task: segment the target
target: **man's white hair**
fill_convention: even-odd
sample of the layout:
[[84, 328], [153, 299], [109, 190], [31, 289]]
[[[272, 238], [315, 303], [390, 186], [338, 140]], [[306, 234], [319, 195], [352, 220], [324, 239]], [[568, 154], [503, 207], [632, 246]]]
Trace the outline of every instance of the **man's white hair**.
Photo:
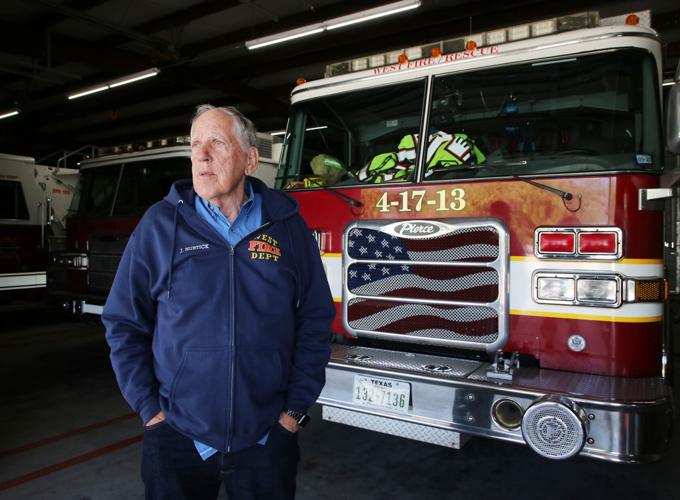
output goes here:
[[248, 152], [251, 147], [257, 147], [257, 143], [256, 128], [252, 122], [233, 106], [217, 107], [210, 104], [202, 104], [196, 107], [196, 111], [191, 121], [192, 128], [196, 119], [203, 114], [212, 110], [216, 110], [230, 116], [233, 120], [233, 131], [243, 151]]

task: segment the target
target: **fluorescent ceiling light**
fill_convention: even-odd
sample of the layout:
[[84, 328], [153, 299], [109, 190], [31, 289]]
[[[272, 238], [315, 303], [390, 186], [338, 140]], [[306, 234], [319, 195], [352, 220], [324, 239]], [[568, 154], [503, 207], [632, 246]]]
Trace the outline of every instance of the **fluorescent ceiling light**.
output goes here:
[[670, 81], [666, 81], [662, 83], [662, 86], [670, 86], [674, 84], [675, 82], [672, 80], [668, 80]]
[[68, 96], [69, 101], [70, 100], [107, 90], [155, 76], [161, 72], [158, 68], [152, 68], [147, 70], [146, 70], [100, 84], [97, 85]]
[[273, 136], [281, 136], [285, 134], [287, 132], [283, 131], [278, 131], [274, 132], [271, 132], [270, 135]]
[[323, 32], [325, 28], [321, 25], [313, 25], [298, 29], [284, 32], [274, 35], [253, 40], [246, 42], [247, 48], [251, 50], [262, 47], [284, 42]]
[[331, 30], [362, 22], [371, 20], [417, 8], [421, 5], [421, 0], [405, 0], [375, 8], [333, 19], [326, 22], [326, 29]]
[[113, 88], [131, 83], [151, 77], [155, 76], [159, 73], [159, 69], [155, 68], [151, 68], [153, 69], [143, 71], [114, 81], [109, 84], [109, 88]]
[[247, 41], [245, 44], [247, 48], [251, 50], [296, 39], [320, 33], [326, 30], [330, 30], [382, 17], [417, 8], [421, 5], [421, 0], [402, 0], [397, 2], [339, 17], [327, 20], [326, 21], [279, 33]]
[[68, 96], [68, 99], [74, 99], [88, 95], [96, 93], [110, 89], [109, 88], [108, 84], [103, 86], [99, 86], [89, 89], [81, 91], [75, 94], [71, 95]]
[[14, 110], [3, 114], [0, 114], [0, 119], [3, 119], [18, 115], [19, 113], [19, 111], [18, 110]]

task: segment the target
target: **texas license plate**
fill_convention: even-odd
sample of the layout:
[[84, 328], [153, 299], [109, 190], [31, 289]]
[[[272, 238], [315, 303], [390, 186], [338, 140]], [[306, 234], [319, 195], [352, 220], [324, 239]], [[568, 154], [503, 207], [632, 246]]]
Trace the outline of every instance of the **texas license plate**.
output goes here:
[[405, 382], [398, 381], [390, 379], [377, 378], [360, 375], [355, 375], [354, 379], [353, 394], [353, 398], [354, 402], [362, 405], [406, 413], [409, 411], [410, 397], [410, 384]]

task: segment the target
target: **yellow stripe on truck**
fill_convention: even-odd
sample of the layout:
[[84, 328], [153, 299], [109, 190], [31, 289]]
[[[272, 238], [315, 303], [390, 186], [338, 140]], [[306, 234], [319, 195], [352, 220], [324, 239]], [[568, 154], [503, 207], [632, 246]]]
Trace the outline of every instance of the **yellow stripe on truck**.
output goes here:
[[516, 262], [530, 262], [555, 263], [573, 263], [575, 262], [593, 264], [635, 264], [658, 265], [664, 264], [662, 259], [631, 259], [609, 260], [591, 260], [583, 258], [584, 259], [542, 259], [532, 256], [510, 256], [510, 260]]
[[662, 322], [662, 316], [640, 317], [628, 317], [612, 315], [593, 315], [566, 313], [561, 313], [542, 311], [510, 310], [510, 315], [515, 315], [541, 317], [568, 319], [586, 320], [593, 321], [619, 322], [624, 323], [639, 323]]

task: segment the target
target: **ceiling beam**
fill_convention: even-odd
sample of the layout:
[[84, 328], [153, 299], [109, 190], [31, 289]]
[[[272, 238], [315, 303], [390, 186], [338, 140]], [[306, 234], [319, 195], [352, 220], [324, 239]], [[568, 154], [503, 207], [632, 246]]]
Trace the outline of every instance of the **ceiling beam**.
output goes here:
[[[61, 62], [76, 62], [106, 71], [127, 74], [145, 69], [151, 65], [149, 59], [140, 55], [117, 49], [99, 46], [95, 43], [66, 35], [51, 33], [49, 47], [52, 53], [50, 58], [55, 65]], [[0, 46], [4, 52], [42, 60], [47, 59], [48, 44], [46, 43], [44, 33], [28, 25], [19, 25], [0, 20]]]
[[[198, 4], [178, 10], [132, 27], [137, 32], [148, 34], [152, 34], [169, 29], [176, 29], [184, 26], [198, 19], [236, 7], [244, 4], [237, 0], [206, 0]], [[109, 46], [115, 46], [125, 42], [126, 38], [120, 35], [111, 35], [99, 41]]]
[[[59, 23], [69, 18], [69, 16], [58, 13], [51, 13], [33, 19], [30, 23], [34, 26], [37, 26], [44, 30], [50, 29]], [[73, 0], [68, 2], [64, 2], [64, 6], [80, 11], [89, 10], [112, 0]]]
[[76, 21], [108, 29], [112, 32], [154, 48], [167, 48], [168, 42], [162, 39], [144, 34], [130, 28], [125, 27], [94, 15], [87, 14], [79, 9], [73, 8], [66, 5], [57, 4], [49, 0], [32, 0], [36, 3], [44, 7]]
[[[142, 122], [151, 120], [151, 116], [163, 116], [172, 117], [177, 113], [187, 109], [194, 110], [197, 105], [205, 103], [224, 105], [231, 105], [240, 108], [245, 101], [232, 96], [228, 96], [217, 92], [212, 95], [196, 96], [194, 92], [177, 93], [166, 88], [165, 92], [153, 91], [154, 99], [161, 99], [170, 103], [184, 103], [177, 105], [171, 105], [163, 110], [152, 113], [141, 110], [131, 102], [121, 103], [118, 107], [105, 104], [87, 111], [74, 110], [71, 116], [49, 122], [45, 121], [45, 126], [36, 128], [38, 131], [51, 134], [89, 130], [95, 127], [103, 127], [138, 124]], [[286, 99], [290, 90], [290, 86], [286, 85], [262, 90], [268, 95]], [[260, 109], [260, 112], [282, 117], [282, 121], [286, 119], [288, 111], [287, 106], [274, 112]], [[85, 119], [78, 119], [78, 115], [88, 115]]]

